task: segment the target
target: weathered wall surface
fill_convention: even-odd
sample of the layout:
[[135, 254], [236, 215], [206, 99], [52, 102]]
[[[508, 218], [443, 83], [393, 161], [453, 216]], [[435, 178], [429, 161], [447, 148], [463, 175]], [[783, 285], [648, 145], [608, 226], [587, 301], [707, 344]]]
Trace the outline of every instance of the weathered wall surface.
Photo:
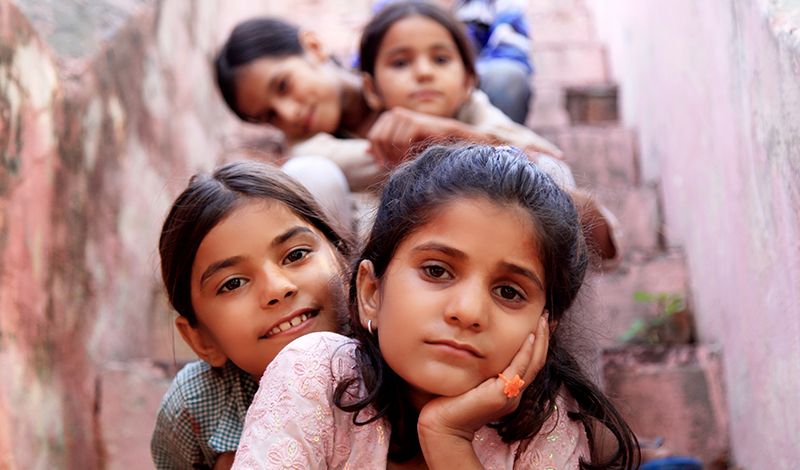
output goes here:
[[[67, 391], [72, 388], [71, 378], [50, 366], [65, 345], [58, 337], [67, 325], [52, 322], [54, 310], [49, 291], [54, 279], [52, 253], [59, 251], [59, 240], [52, 236], [59, 228], [53, 217], [56, 194], [56, 182], [58, 170], [56, 125], [58, 105], [62, 102], [54, 61], [25, 19], [6, 2], [0, 2], [0, 281], [0, 369], [4, 378], [0, 383], [0, 467], [12, 467], [29, 463], [56, 461], [60, 452], [71, 444], [63, 438], [65, 421], [64, 416], [72, 411], [61, 396], [50, 393], [54, 387]], [[81, 368], [82, 356], [74, 356], [64, 369]], [[88, 410], [69, 417], [71, 423], [85, 422]], [[26, 457], [14, 450], [19, 442], [27, 442]]]
[[686, 247], [700, 339], [722, 344], [732, 443], [736, 462], [746, 468], [794, 468], [800, 459], [796, 438], [800, 433], [800, 303], [800, 7], [796, 2], [755, 0], [674, 0], [667, 6], [660, 2], [633, 0], [590, 0], [600, 35], [608, 44], [612, 72], [621, 85], [624, 121], [640, 130], [642, 171], [648, 180], [660, 183], [670, 239]]
[[102, 0], [90, 2], [64, 2], [56, 0], [0, 0], [0, 363], [0, 468], [126, 468], [149, 465], [148, 440], [158, 402], [169, 381], [159, 367], [192, 357], [172, 330], [172, 317], [161, 289], [158, 267], [157, 238], [166, 209], [191, 174], [226, 159], [226, 152], [239, 145], [236, 135], [274, 139], [274, 132], [242, 126], [225, 108], [212, 80], [211, 59], [234, 23], [247, 16], [269, 13], [291, 18], [307, 17], [333, 50], [346, 51], [369, 8], [366, 1], [355, 2], [337, 18], [316, 15], [320, 1], [281, 2], [150, 0]]

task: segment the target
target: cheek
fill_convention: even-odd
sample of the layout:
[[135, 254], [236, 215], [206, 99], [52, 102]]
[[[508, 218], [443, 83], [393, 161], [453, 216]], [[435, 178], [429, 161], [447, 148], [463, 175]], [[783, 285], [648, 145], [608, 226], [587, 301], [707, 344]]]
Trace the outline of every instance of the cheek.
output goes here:
[[505, 322], [506, 327], [497, 331], [493, 341], [496, 346], [494, 350], [495, 356], [492, 361], [493, 366], [497, 371], [501, 371], [508, 366], [523, 344], [530, 332], [534, 332], [534, 329], [538, 321], [538, 315], [531, 315], [526, 318], [517, 318]]

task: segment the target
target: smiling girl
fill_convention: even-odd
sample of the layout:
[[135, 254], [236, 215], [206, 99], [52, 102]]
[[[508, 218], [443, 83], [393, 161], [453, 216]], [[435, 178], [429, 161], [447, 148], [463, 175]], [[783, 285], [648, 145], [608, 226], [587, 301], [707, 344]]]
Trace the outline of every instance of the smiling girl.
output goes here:
[[178, 373], [162, 402], [151, 444], [153, 459], [158, 469], [221, 468], [225, 462], [229, 466], [239, 441], [244, 416], [266, 367], [284, 346], [300, 336], [314, 332], [339, 330], [343, 317], [343, 269], [350, 244], [332, 225], [305, 189], [276, 168], [253, 162], [237, 162], [220, 167], [212, 174], [196, 174], [175, 201], [163, 225], [159, 246], [163, 282], [171, 304], [178, 314], [175, 324], [182, 337], [202, 361], [191, 362]]
[[[349, 291], [352, 339], [333, 333], [310, 334], [288, 345], [268, 367], [247, 417], [234, 468], [461, 468], [529, 469], [534, 468], [634, 468], [639, 456], [635, 437], [611, 403], [585, 375], [566, 346], [562, 331], [583, 280], [589, 259], [573, 201], [553, 180], [515, 149], [484, 146], [436, 147], [398, 168], [384, 188], [375, 223], [356, 264]], [[601, 457], [594, 431], [601, 428], [613, 435], [616, 447], [608, 458]]]

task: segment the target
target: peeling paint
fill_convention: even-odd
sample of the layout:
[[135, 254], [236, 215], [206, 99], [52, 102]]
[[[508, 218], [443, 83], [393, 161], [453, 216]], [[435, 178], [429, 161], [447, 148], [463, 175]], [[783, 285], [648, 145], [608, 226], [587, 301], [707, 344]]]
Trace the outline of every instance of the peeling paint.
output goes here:
[[52, 102], [56, 84], [57, 75], [50, 58], [32, 42], [16, 48], [12, 64], [12, 73], [18, 77], [19, 81], [25, 85], [32, 104], [38, 109], [48, 108]]
[[84, 136], [83, 143], [84, 165], [89, 172], [94, 169], [99, 149], [99, 142], [102, 123], [102, 110], [100, 97], [95, 96], [91, 100], [84, 116], [82, 124]]

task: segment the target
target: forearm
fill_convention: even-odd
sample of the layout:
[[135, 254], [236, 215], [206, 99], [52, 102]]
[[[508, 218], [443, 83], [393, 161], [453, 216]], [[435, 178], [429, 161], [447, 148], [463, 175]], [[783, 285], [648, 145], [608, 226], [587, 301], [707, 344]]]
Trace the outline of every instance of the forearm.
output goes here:
[[427, 465], [430, 470], [452, 469], [456, 464], [460, 470], [478, 470], [483, 468], [472, 446], [472, 437], [465, 435], [453, 435], [439, 432], [421, 425], [418, 430], [421, 448]]
[[447, 131], [440, 137], [449, 138], [454, 138], [458, 140], [467, 141], [473, 143], [491, 145], [501, 145], [507, 143], [487, 132], [480, 130], [475, 126], [451, 119]]

